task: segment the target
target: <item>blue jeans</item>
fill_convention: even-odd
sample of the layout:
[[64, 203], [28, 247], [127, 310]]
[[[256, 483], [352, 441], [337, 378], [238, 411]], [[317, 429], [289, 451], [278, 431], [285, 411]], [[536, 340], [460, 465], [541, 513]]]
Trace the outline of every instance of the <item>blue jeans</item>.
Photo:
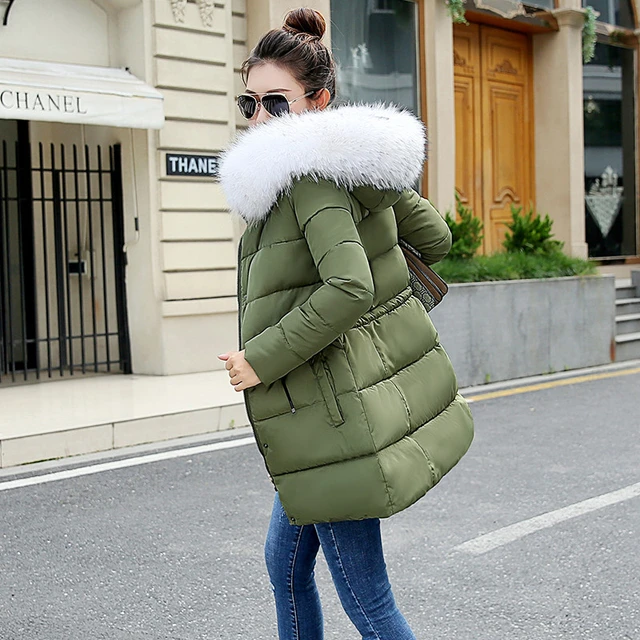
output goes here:
[[379, 519], [373, 519], [299, 526], [290, 524], [276, 492], [271, 520], [265, 546], [265, 555], [268, 572], [275, 597], [279, 640], [323, 640], [323, 617], [314, 575], [316, 556], [321, 545], [343, 608], [364, 640], [416, 640], [414, 635], [396, 605], [388, 578], [383, 553]]

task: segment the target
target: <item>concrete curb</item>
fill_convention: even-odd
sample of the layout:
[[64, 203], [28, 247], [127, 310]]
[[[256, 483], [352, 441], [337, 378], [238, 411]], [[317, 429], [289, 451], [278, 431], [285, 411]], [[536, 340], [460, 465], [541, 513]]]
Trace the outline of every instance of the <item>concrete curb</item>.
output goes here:
[[117, 421], [104, 424], [82, 426], [66, 430], [12, 437], [0, 438], [0, 468], [14, 467], [20, 465], [92, 453], [108, 451], [137, 445], [160, 442], [191, 436], [208, 434], [237, 428], [246, 427], [249, 423], [243, 403], [145, 417], [140, 419]]

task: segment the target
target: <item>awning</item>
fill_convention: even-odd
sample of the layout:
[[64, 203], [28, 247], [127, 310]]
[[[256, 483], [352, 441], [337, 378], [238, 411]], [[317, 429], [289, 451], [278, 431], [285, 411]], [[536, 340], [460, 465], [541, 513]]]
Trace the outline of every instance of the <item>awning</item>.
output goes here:
[[164, 122], [163, 99], [162, 94], [124, 69], [76, 65], [6, 58], [0, 58], [0, 118], [100, 125], [129, 128], [160, 129]]

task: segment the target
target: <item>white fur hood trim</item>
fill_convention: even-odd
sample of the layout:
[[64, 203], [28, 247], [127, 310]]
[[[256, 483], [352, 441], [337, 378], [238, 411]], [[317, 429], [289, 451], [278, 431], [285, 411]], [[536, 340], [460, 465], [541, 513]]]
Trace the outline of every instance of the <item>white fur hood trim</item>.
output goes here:
[[272, 119], [243, 133], [222, 158], [220, 168], [221, 184], [231, 209], [238, 213], [249, 223], [265, 218], [282, 193], [288, 192], [296, 180], [305, 176], [329, 180], [350, 190], [359, 186], [371, 186], [384, 190], [403, 190], [413, 186], [421, 173], [425, 157], [426, 138], [423, 124], [409, 112], [382, 105], [351, 105], [320, 111], [310, 111], [297, 115], [292, 114]]

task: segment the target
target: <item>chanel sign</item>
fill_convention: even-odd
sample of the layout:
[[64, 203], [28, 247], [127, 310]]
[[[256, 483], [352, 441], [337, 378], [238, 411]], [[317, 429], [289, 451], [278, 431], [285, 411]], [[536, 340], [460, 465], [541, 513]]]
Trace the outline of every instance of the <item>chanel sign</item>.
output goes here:
[[56, 112], [70, 114], [88, 114], [83, 105], [81, 96], [75, 95], [54, 94], [15, 90], [8, 89], [0, 92], [0, 107], [4, 110], [11, 111], [38, 112]]

